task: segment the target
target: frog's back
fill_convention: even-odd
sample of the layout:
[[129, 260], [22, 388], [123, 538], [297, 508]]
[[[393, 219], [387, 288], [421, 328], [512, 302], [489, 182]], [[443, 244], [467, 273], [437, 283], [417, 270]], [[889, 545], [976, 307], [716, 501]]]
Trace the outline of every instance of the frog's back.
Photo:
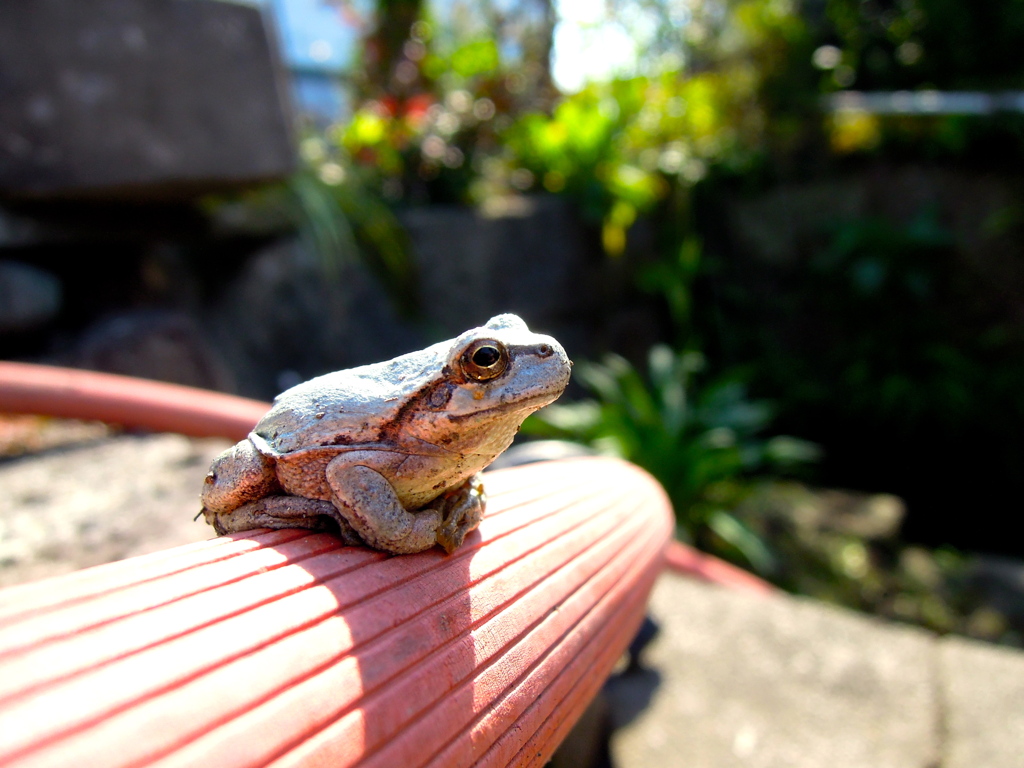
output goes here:
[[443, 343], [381, 363], [330, 373], [299, 384], [277, 396], [270, 411], [259, 421], [250, 436], [259, 451], [275, 456], [284, 456], [298, 451], [321, 447], [339, 447], [372, 444], [379, 439], [382, 429], [394, 422], [409, 397], [439, 377], [448, 345]]

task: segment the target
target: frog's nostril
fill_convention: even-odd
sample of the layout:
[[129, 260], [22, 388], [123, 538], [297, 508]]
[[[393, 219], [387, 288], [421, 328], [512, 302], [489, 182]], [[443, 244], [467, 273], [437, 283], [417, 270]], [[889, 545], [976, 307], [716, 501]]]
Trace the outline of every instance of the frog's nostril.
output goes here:
[[546, 344], [540, 344], [537, 349], [537, 354], [541, 357], [548, 357], [553, 353], [553, 349], [550, 345]]

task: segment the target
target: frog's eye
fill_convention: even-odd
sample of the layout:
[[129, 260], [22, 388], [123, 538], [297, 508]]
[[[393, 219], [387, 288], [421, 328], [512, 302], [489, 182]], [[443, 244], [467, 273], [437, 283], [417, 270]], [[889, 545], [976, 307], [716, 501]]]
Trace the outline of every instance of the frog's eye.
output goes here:
[[488, 381], [501, 375], [506, 369], [508, 362], [508, 352], [504, 345], [496, 341], [484, 339], [476, 341], [468, 347], [462, 356], [462, 366], [467, 376], [478, 381]]

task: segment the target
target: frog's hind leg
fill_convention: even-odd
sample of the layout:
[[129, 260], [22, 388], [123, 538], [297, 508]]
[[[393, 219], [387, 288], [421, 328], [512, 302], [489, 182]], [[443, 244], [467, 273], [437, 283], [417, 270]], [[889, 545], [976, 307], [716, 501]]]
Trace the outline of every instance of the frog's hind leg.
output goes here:
[[430, 505], [442, 513], [443, 521], [437, 532], [437, 541], [450, 554], [461, 545], [467, 534], [478, 526], [482, 518], [486, 500], [483, 488], [482, 475], [478, 473], [470, 478], [466, 482], [443, 495]]
[[[287, 528], [301, 528], [317, 531], [338, 532], [345, 545], [359, 545], [363, 543], [356, 533], [331, 502], [288, 495], [272, 495], [248, 503], [228, 512], [219, 513], [204, 509], [207, 520], [220, 535], [260, 528], [282, 529]], [[336, 529], [332, 524], [332, 520], [337, 523]]]
[[431, 509], [411, 513], [402, 506], [392, 486], [384, 476], [367, 466], [347, 464], [338, 456], [326, 469], [326, 478], [335, 496], [335, 502], [340, 513], [370, 547], [398, 554], [405, 554], [423, 551], [433, 547], [437, 541], [436, 531], [441, 521], [441, 512]]

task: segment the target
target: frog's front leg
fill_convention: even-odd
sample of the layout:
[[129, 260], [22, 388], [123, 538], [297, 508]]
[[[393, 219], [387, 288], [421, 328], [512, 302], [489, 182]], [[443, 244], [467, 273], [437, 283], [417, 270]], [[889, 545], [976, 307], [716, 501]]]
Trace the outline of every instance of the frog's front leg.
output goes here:
[[340, 516], [332, 502], [289, 495], [271, 495], [243, 505], [227, 512], [215, 512], [204, 508], [205, 517], [219, 535], [261, 528], [281, 529], [286, 528], [302, 528], [317, 531], [334, 531], [328, 518], [337, 522], [337, 532], [345, 544], [355, 546], [363, 543], [344, 517]]
[[337, 509], [368, 546], [397, 554], [406, 554], [427, 550], [437, 543], [436, 531], [442, 520], [441, 513], [431, 508], [411, 513], [402, 506], [393, 487], [384, 476], [370, 467], [349, 463], [346, 457], [338, 456], [326, 467], [326, 478], [335, 498]]
[[437, 532], [437, 541], [450, 554], [461, 545], [467, 534], [478, 526], [481, 521], [486, 501], [481, 474], [477, 473], [461, 485], [449, 491], [430, 504], [441, 513], [443, 521]]

